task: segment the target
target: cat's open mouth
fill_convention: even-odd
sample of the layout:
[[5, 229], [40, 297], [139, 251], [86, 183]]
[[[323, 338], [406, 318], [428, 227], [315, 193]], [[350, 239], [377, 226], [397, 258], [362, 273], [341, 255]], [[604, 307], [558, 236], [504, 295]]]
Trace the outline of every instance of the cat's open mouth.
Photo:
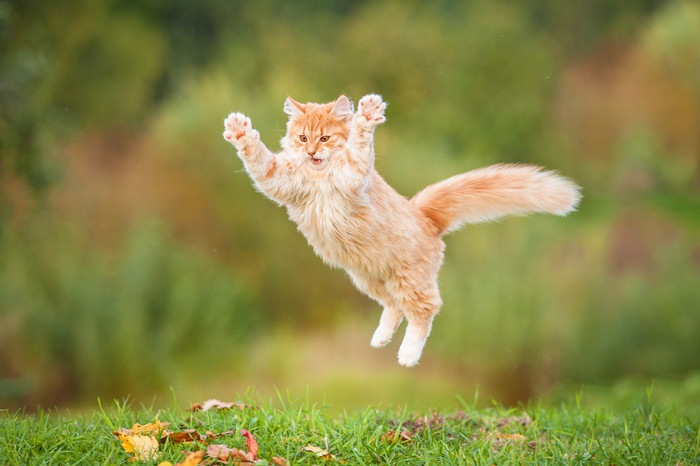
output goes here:
[[311, 158], [310, 156], [310, 160], [312, 164], [315, 168], [319, 168], [323, 165], [326, 160], [325, 158], [317, 158], [312, 156]]

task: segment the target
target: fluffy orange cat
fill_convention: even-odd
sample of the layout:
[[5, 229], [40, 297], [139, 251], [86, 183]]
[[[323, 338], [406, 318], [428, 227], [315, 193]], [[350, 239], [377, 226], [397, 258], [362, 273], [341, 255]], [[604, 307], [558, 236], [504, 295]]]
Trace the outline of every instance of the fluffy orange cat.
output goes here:
[[224, 138], [234, 146], [258, 189], [268, 197], [286, 208], [290, 217], [315, 251], [327, 264], [345, 269], [358, 289], [377, 301], [384, 307], [378, 326], [371, 340], [372, 347], [382, 347], [389, 343], [404, 316], [408, 323], [397, 357], [400, 365], [413, 366], [418, 363], [434, 318], [442, 306], [436, 277], [443, 261], [445, 243], [440, 238], [464, 224], [492, 220], [505, 215], [541, 212], [564, 215], [575, 209], [580, 197], [578, 186], [566, 178], [534, 166], [522, 165], [496, 165], [463, 173], [429, 186], [409, 200], [399, 194], [374, 170], [373, 134], [377, 125], [385, 122], [385, 104], [379, 95], [367, 95], [360, 100], [356, 114], [352, 103], [345, 95], [328, 104], [300, 103], [288, 97], [284, 104], [284, 111], [289, 117], [286, 134], [281, 141], [282, 151], [274, 154], [261, 141], [249, 118], [239, 113], [231, 113], [225, 121]]

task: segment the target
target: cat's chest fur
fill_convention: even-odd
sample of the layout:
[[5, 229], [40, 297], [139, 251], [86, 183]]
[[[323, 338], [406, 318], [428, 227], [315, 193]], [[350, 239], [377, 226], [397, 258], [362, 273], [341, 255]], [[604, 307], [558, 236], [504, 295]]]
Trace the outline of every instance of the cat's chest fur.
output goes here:
[[332, 265], [346, 267], [356, 265], [353, 256], [367, 247], [366, 238], [369, 218], [370, 200], [365, 192], [349, 193], [343, 192], [330, 183], [319, 183], [308, 197], [301, 204], [287, 206], [289, 216], [298, 226], [299, 231], [304, 235], [317, 254], [328, 263]]
[[352, 189], [347, 185], [339, 186], [328, 180], [318, 184], [301, 203], [287, 206], [288, 213], [317, 254], [329, 265], [345, 268], [354, 275], [383, 280], [403, 264], [406, 259], [415, 255], [424, 233], [406, 199], [398, 194], [374, 171], [361, 185], [355, 184]]

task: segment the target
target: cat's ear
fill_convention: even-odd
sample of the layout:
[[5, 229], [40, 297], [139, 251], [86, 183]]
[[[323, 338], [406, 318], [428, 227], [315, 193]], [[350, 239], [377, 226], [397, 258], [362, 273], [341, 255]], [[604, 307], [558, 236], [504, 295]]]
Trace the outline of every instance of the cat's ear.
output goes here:
[[352, 117], [354, 113], [354, 106], [347, 96], [341, 95], [335, 102], [331, 111], [335, 116], [341, 119], [348, 119]]
[[305, 112], [305, 105], [298, 102], [289, 96], [284, 103], [283, 109], [286, 114], [292, 117], [299, 116]]

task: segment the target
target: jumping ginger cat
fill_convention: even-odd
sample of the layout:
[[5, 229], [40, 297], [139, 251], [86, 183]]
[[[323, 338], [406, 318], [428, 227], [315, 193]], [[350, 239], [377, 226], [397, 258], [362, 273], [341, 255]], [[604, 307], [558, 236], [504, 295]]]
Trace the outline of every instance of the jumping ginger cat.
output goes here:
[[483, 222], [507, 215], [521, 215], [536, 212], [550, 213], [563, 216], [575, 209], [580, 197], [579, 186], [553, 172], [529, 165], [496, 165], [467, 172], [430, 185], [410, 199], [400, 196], [374, 169], [373, 135], [376, 126], [385, 122], [385, 104], [380, 96], [372, 94], [361, 98], [356, 114], [352, 103], [345, 95], [328, 104], [300, 103], [289, 97], [284, 104], [284, 111], [289, 117], [286, 134], [281, 140], [282, 151], [274, 154], [261, 141], [249, 118], [240, 113], [231, 113], [225, 121], [224, 138], [235, 147], [255, 185], [263, 194], [286, 208], [290, 217], [315, 251], [327, 264], [345, 269], [358, 289], [380, 303], [384, 308], [377, 328], [371, 340], [371, 347], [382, 347], [388, 344], [405, 316], [408, 323], [403, 341], [398, 352], [398, 362], [406, 367], [418, 364], [434, 318], [442, 305], [436, 279], [443, 260], [445, 245], [441, 237], [467, 223]]

